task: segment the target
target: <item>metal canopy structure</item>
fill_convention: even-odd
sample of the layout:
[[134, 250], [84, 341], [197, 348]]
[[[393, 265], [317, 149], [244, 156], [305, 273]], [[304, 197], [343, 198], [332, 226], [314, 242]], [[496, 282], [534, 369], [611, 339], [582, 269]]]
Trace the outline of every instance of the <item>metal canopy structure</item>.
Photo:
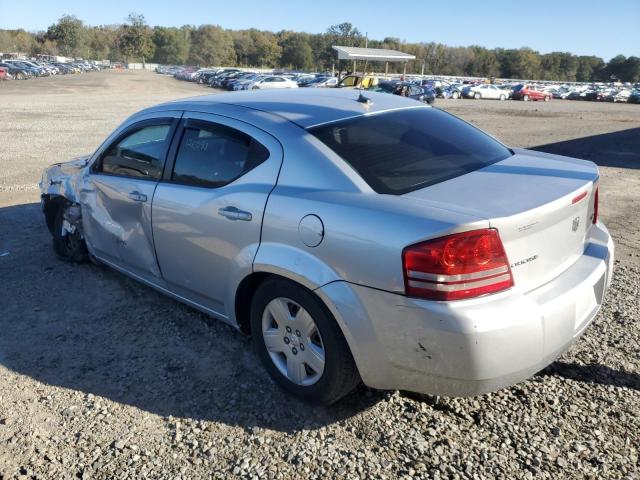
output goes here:
[[368, 62], [385, 62], [385, 74], [388, 74], [388, 62], [400, 62], [404, 64], [403, 77], [406, 73], [406, 68], [407, 62], [416, 58], [414, 55], [407, 54], [396, 50], [341, 46], [331, 46], [337, 52], [339, 60], [347, 60], [353, 62], [353, 72], [355, 72], [357, 67], [357, 61], [365, 61], [365, 70]]
[[338, 52], [338, 59], [343, 60], [361, 60], [370, 61], [393, 62], [406, 62], [410, 60], [415, 60], [416, 56], [395, 50], [340, 46], [332, 46], [333, 49]]

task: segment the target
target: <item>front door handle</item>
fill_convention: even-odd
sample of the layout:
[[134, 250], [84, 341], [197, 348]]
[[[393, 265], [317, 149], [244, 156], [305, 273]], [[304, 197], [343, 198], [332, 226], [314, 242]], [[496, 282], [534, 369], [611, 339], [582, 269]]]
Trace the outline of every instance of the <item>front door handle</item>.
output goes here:
[[252, 219], [252, 214], [249, 212], [240, 210], [232, 206], [227, 207], [218, 209], [219, 216], [220, 215], [227, 218], [232, 220], [236, 220], [251, 221]]
[[128, 198], [134, 201], [141, 202], [146, 202], [147, 200], [147, 195], [141, 193], [137, 191], [133, 191], [128, 194]]

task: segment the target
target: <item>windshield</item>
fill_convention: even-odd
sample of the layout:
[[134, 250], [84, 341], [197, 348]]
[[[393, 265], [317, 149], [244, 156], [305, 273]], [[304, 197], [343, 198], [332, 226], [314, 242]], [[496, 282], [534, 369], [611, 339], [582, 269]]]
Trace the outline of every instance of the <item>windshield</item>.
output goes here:
[[451, 179], [479, 169], [513, 155], [510, 150], [488, 135], [454, 116], [431, 107], [403, 109], [374, 115], [365, 115], [308, 130], [343, 159], [378, 193], [399, 195]]

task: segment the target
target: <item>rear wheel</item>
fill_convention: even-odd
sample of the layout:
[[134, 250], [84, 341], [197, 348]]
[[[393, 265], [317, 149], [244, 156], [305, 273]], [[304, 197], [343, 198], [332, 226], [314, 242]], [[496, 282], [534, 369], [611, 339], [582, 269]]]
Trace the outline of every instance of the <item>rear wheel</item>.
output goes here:
[[80, 229], [80, 219], [79, 206], [71, 204], [67, 202], [61, 205], [57, 210], [53, 227], [53, 244], [56, 254], [62, 259], [71, 262], [82, 262], [88, 260], [88, 253], [85, 242]]
[[15, 76], [16, 79], [18, 80], [22, 80], [26, 79], [26, 77], [24, 73], [22, 72], [17, 72]]
[[523, 101], [529, 101], [529, 96], [527, 95], [525, 95], [522, 97]]
[[544, 99], [545, 102], [548, 102], [549, 101], [549, 97], [547, 96], [545, 96]]
[[506, 99], [505, 95], [500, 95], [499, 99], [500, 101], [504, 101]]
[[460, 98], [459, 97], [459, 93], [456, 91], [454, 91], [451, 96], [451, 98], [456, 99]]
[[477, 100], [481, 99], [481, 94], [479, 93], [475, 93], [473, 98]]
[[311, 292], [297, 284], [283, 279], [271, 279], [263, 283], [257, 290], [252, 303], [251, 316], [251, 327], [256, 351], [264, 366], [275, 382], [289, 393], [308, 401], [331, 404], [350, 392], [360, 381], [353, 357], [338, 325], [326, 306]]

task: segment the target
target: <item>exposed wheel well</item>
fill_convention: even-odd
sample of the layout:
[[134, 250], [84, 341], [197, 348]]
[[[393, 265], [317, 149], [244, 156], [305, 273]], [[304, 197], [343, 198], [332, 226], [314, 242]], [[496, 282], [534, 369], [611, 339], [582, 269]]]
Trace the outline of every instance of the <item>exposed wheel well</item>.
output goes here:
[[54, 234], [54, 228], [56, 216], [58, 211], [67, 201], [67, 199], [61, 196], [57, 195], [46, 195], [44, 198], [44, 205], [43, 209], [47, 226], [51, 234]]
[[260, 284], [269, 278], [278, 277], [278, 275], [264, 272], [259, 272], [251, 274], [243, 279], [236, 292], [235, 301], [235, 308], [236, 320], [242, 332], [248, 335], [251, 333], [250, 319], [251, 311], [251, 303], [256, 290]]

